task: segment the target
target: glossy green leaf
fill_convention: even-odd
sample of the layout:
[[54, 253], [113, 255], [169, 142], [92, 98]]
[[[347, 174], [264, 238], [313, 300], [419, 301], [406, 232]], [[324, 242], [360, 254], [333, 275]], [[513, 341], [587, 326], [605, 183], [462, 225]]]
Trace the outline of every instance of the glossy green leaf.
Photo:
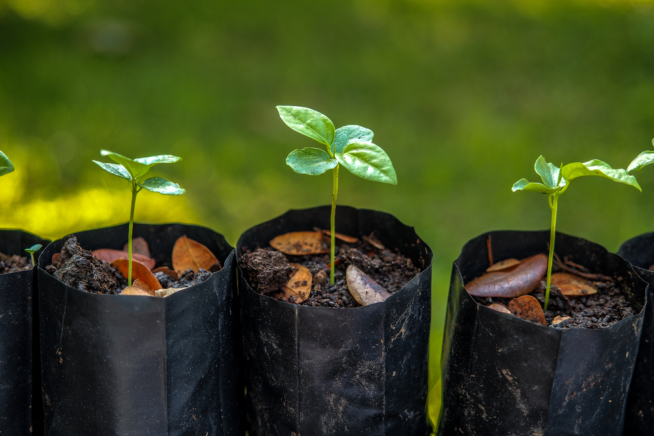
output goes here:
[[105, 150], [101, 150], [101, 154], [104, 156], [107, 156], [116, 162], [124, 166], [126, 170], [130, 173], [133, 179], [137, 179], [143, 176], [148, 172], [150, 167], [147, 165], [136, 161], [132, 159], [116, 153]]
[[0, 152], [0, 176], [6, 175], [7, 174], [13, 172], [15, 168], [14, 167], [12, 163], [6, 155], [1, 151]]
[[146, 165], [151, 168], [153, 166], [159, 164], [170, 163], [174, 163], [178, 162], [182, 160], [182, 158], [176, 156], [170, 155], [157, 155], [159, 156], [154, 156], [134, 159], [134, 161], [142, 164]]
[[336, 167], [339, 162], [335, 159], [330, 157], [328, 153], [324, 150], [316, 148], [305, 148], [292, 151], [287, 157], [286, 162], [296, 173], [311, 175], [319, 175]]
[[281, 118], [290, 128], [323, 144], [330, 147], [335, 138], [335, 128], [331, 120], [324, 115], [314, 110], [308, 108], [292, 106], [277, 106], [278, 111]]
[[558, 187], [549, 187], [544, 184], [535, 182], [530, 182], [524, 178], [518, 181], [513, 185], [512, 190], [513, 192], [522, 191], [528, 191], [546, 194], [549, 195], [553, 194], [561, 189]]
[[338, 128], [335, 133], [335, 138], [332, 147], [332, 153], [338, 153], [342, 154], [345, 147], [351, 142], [372, 142], [373, 138], [373, 134], [372, 130], [356, 125], [349, 125]]
[[556, 188], [559, 184], [560, 172], [560, 168], [552, 164], [547, 162], [543, 156], [541, 155], [537, 160], [535, 164], [535, 169], [536, 173], [540, 176], [544, 184], [545, 185], [551, 188]]
[[389, 156], [378, 146], [370, 142], [352, 142], [344, 148], [343, 153], [337, 153], [336, 156], [340, 164], [354, 174], [368, 180], [397, 185], [397, 179], [396, 174]]
[[119, 164], [106, 163], [93, 160], [93, 162], [100, 166], [104, 170], [114, 175], [125, 179], [129, 181], [132, 180], [130, 173], [127, 171], [123, 165]]
[[140, 183], [140, 186], [150, 191], [166, 195], [181, 195], [186, 191], [177, 184], [162, 178], [158, 177], [153, 177], [149, 178], [142, 183]]
[[640, 170], [646, 166], [654, 163], [654, 151], [647, 150], [639, 154], [629, 165], [626, 172], [630, 172]]
[[561, 170], [563, 178], [569, 182], [579, 177], [592, 176], [598, 176], [610, 179], [616, 182], [626, 184], [634, 187], [639, 190], [641, 189], [635, 177], [628, 174], [626, 170], [622, 169], [614, 169], [605, 162], [596, 159], [583, 163], [578, 162], [565, 165]]
[[33, 254], [40, 250], [42, 247], [42, 245], [40, 244], [36, 244], [31, 247], [27, 249], [25, 249], [25, 251], [31, 254]]

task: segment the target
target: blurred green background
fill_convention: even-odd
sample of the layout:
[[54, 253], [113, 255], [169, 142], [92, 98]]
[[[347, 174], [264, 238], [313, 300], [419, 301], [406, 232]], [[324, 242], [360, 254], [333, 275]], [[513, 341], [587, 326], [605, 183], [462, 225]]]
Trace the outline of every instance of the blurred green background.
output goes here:
[[[103, 172], [91, 162], [103, 148], [134, 157], [165, 153], [183, 156], [182, 164], [157, 167], [158, 172], [188, 188], [185, 196], [171, 198], [148, 193], [140, 195], [135, 218], [143, 222], [183, 221], [207, 225], [222, 233], [234, 244], [242, 231], [291, 209], [330, 203], [331, 176], [298, 176], [283, 163], [288, 152], [314, 143], [285, 127], [275, 111], [276, 104], [308, 106], [327, 114], [336, 125], [359, 124], [375, 130], [375, 141], [393, 158], [399, 186], [374, 184], [341, 171], [339, 203], [388, 211], [413, 226], [434, 250], [434, 308], [432, 338], [432, 384], [437, 380], [440, 345], [451, 265], [466, 240], [492, 229], [544, 229], [550, 224], [545, 196], [511, 192], [511, 184], [523, 176], [534, 180], [533, 162], [541, 154], [554, 163], [599, 159], [623, 168], [642, 150], [650, 148], [654, 130], [654, 5], [648, 1], [465, 0], [195, 1], [0, 0], [0, 147], [14, 162], [18, 171], [0, 179], [0, 227], [18, 227], [53, 238], [75, 231], [127, 221], [130, 195], [124, 182]], [[559, 229], [617, 249], [621, 241], [654, 228], [654, 170], [637, 173], [644, 192], [596, 178], [580, 179], [559, 203]], [[430, 412], [437, 414], [437, 392], [434, 388]]]

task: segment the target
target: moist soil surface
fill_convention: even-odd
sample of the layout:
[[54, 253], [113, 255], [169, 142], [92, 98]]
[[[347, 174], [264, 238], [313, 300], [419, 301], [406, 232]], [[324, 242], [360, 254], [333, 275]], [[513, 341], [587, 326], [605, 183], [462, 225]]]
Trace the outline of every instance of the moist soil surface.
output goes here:
[[0, 252], [0, 274], [3, 274], [31, 270], [32, 268], [30, 257], [26, 257], [17, 255], [7, 255]]
[[[62, 282], [78, 290], [100, 294], [120, 294], [127, 286], [127, 280], [116, 268], [94, 257], [91, 251], [83, 249], [79, 244], [75, 235], [70, 235], [65, 238], [63, 246], [56, 261], [46, 267], [46, 271]], [[211, 276], [210, 272], [201, 270], [196, 274], [191, 270], [187, 270], [176, 280], [162, 273], [155, 273], [163, 288], [176, 288], [189, 287], [207, 280]], [[163, 263], [155, 267], [169, 265]]]
[[335, 250], [335, 285], [329, 285], [330, 267], [330, 254], [303, 255], [297, 256], [284, 254], [271, 247], [255, 249], [253, 252], [244, 247], [238, 262], [246, 278], [255, 291], [263, 295], [268, 295], [274, 298], [282, 286], [287, 283], [295, 271], [291, 263], [299, 264], [309, 269], [313, 277], [310, 296], [303, 302], [298, 304], [305, 306], [317, 306], [337, 308], [351, 308], [361, 306], [349, 292], [346, 280], [346, 270], [349, 265], [353, 264], [392, 294], [402, 289], [420, 270], [407, 258], [398, 253], [385, 248], [374, 239], [375, 245], [361, 239], [354, 243], [347, 243], [337, 239]]
[[[627, 317], [637, 313], [627, 298], [613, 281], [596, 282], [592, 285], [599, 291], [595, 294], [582, 297], [565, 297], [556, 286], [551, 286], [548, 310], [544, 312], [546, 322], [548, 326], [562, 330], [576, 328], [600, 329], [609, 327]], [[534, 297], [543, 305], [545, 297], [546, 281], [542, 280], [539, 285], [530, 295]], [[508, 305], [512, 298], [482, 298], [472, 297], [481, 304], [487, 305], [493, 302]], [[555, 317], [569, 317], [570, 319], [552, 325]], [[553, 273], [560, 272], [569, 272], [553, 266]]]

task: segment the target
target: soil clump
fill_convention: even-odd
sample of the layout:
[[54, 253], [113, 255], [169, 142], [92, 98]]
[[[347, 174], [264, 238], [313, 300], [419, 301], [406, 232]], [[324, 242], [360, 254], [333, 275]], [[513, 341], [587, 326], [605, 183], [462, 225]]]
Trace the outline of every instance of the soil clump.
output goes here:
[[32, 269], [31, 260], [27, 257], [16, 255], [11, 255], [11, 256], [0, 253], [0, 274], [4, 274], [23, 271], [30, 270]]

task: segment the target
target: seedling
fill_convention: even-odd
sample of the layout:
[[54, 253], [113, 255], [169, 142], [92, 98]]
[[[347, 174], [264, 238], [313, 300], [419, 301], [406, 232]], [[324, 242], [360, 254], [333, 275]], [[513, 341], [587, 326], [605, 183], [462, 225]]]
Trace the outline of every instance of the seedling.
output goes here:
[[333, 179], [332, 206], [330, 223], [331, 227], [331, 266], [330, 283], [334, 285], [335, 264], [334, 260], [335, 248], [335, 217], [338, 189], [338, 177], [340, 165], [344, 167], [355, 175], [368, 180], [396, 185], [398, 180], [389, 156], [378, 146], [373, 143], [373, 132], [366, 128], [355, 125], [349, 125], [335, 129], [334, 125], [328, 117], [314, 110], [308, 108], [292, 106], [276, 106], [281, 118], [290, 128], [317, 141], [325, 146], [326, 150], [311, 147], [292, 151], [287, 157], [286, 162], [297, 174], [320, 175], [332, 169]]
[[31, 261], [33, 269], [35, 267], [35, 263], [34, 254], [39, 251], [42, 247], [42, 245], [40, 244], [36, 244], [31, 247], [24, 250], [29, 253], [31, 257]]
[[175, 183], [159, 177], [153, 177], [143, 180], [144, 177], [154, 165], [165, 163], [174, 163], [183, 160], [179, 157], [168, 155], [163, 155], [133, 159], [128, 158], [119, 154], [104, 150], [102, 150], [100, 155], [107, 156], [117, 163], [116, 164], [93, 161], [103, 169], [113, 175], [127, 180], [129, 184], [132, 195], [129, 225], [128, 244], [128, 255], [129, 259], [128, 276], [128, 284], [132, 285], [132, 250], [133, 228], [135, 205], [137, 194], [143, 189], [166, 195], [181, 195], [186, 191]]
[[0, 176], [3, 176], [14, 171], [14, 167], [12, 163], [6, 155], [1, 151], [0, 152]]
[[586, 176], [598, 176], [607, 178], [614, 181], [632, 186], [641, 191], [641, 189], [635, 177], [630, 175], [623, 169], [614, 169], [605, 162], [598, 160], [593, 160], [583, 163], [578, 162], [559, 167], [547, 162], [544, 157], [540, 155], [535, 164], [535, 172], [540, 176], [543, 183], [531, 182], [524, 178], [515, 183], [511, 191], [531, 191], [548, 195], [548, 201], [551, 211], [551, 227], [547, 276], [547, 284], [545, 296], [544, 308], [545, 312], [548, 306], [550, 291], [552, 266], [554, 251], [558, 199], [568, 188], [572, 180]]

